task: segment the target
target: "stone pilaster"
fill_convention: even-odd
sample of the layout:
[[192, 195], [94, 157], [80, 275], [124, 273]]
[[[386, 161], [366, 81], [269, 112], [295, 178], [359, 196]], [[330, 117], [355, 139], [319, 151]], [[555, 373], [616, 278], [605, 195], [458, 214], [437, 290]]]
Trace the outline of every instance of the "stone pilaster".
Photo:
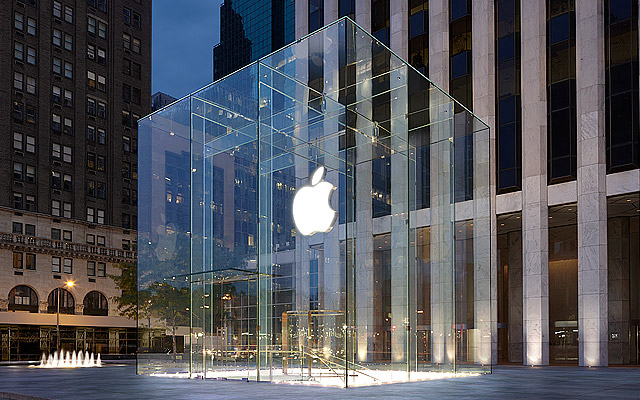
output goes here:
[[448, 92], [449, 83], [449, 0], [430, 0], [429, 5], [429, 79], [444, 90]]
[[[473, 94], [473, 108], [476, 116], [489, 125], [489, 129], [476, 128], [474, 134], [474, 261], [474, 327], [477, 333], [477, 351], [474, 358], [478, 364], [497, 363], [497, 269], [490, 266], [497, 265], [497, 239], [495, 207], [495, 158], [490, 157], [495, 147], [495, 67], [494, 0], [476, 0], [472, 4]], [[475, 122], [474, 126], [481, 125]]]
[[608, 311], [608, 328], [611, 339], [608, 344], [608, 359], [610, 364], [630, 364], [629, 342], [630, 294], [629, 290], [630, 266], [629, 217], [609, 218], [607, 229], [608, 235], [607, 249], [608, 253]]
[[295, 38], [299, 39], [305, 36], [309, 33], [309, 23], [308, 25], [309, 18], [309, 14], [308, 1], [295, 1]]
[[355, 16], [356, 20], [355, 22], [369, 32], [371, 32], [371, 0], [355, 0]]
[[579, 339], [579, 362], [581, 366], [608, 366], [607, 241], [606, 159], [605, 126], [605, 59], [603, 42], [604, 34], [604, 0], [576, 1], [576, 70], [578, 137], [578, 182], [578, 305]]
[[548, 292], [548, 235], [547, 172], [547, 119], [546, 96], [546, 3], [542, 1], [521, 0], [521, 47], [522, 139], [523, 255], [523, 327], [524, 365], [547, 365], [549, 361], [549, 315]]
[[324, 10], [324, 25], [327, 25], [334, 21], [338, 19], [338, 0], [323, 0]]
[[509, 362], [518, 363], [523, 363], [523, 294], [522, 277], [522, 233], [518, 231], [508, 233], [507, 237], [508, 259], [508, 302], [509, 306], [508, 311], [508, 329], [509, 339], [508, 358]]
[[408, 28], [409, 12], [409, 1], [391, 1], [390, 14], [390, 48], [393, 51], [404, 60], [408, 60], [409, 56], [408, 49], [409, 32]]

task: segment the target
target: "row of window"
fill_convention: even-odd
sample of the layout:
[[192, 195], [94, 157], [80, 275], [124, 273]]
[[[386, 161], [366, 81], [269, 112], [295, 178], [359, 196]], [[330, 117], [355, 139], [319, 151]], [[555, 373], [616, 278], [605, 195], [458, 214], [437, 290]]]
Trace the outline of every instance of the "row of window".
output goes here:
[[36, 107], [28, 104], [26, 105], [22, 102], [14, 99], [13, 106], [13, 118], [15, 122], [21, 123], [25, 121], [32, 124], [36, 124], [37, 120], [37, 116]]
[[91, 16], [88, 16], [87, 21], [87, 32], [93, 36], [97, 35], [97, 36], [103, 39], [107, 39], [107, 24], [104, 22]]
[[31, 195], [27, 195], [17, 192], [13, 192], [13, 208], [19, 210], [36, 211], [35, 196]]
[[63, 47], [69, 51], [73, 51], [73, 37], [71, 34], [65, 33], [57, 29], [53, 29], [52, 42], [54, 46], [62, 48]]
[[73, 91], [59, 87], [54, 85], [52, 88], [52, 100], [54, 103], [61, 104], [67, 107], [73, 107]]
[[126, 7], [123, 7], [123, 22], [127, 25], [131, 25], [136, 28], [141, 29], [141, 16], [138, 12], [134, 12], [130, 9]]
[[123, 33], [123, 46], [125, 50], [129, 50], [137, 54], [141, 54], [141, 43], [140, 39], [133, 37], [127, 33]]
[[52, 188], [57, 189], [62, 189], [66, 191], [72, 191], [72, 178], [71, 174], [61, 173], [58, 171], [52, 171], [52, 179], [51, 184]]
[[[26, 61], [28, 64], [35, 65], [37, 64], [37, 50], [31, 46], [27, 46], [23, 43], [18, 41], [14, 41], [14, 58], [19, 61]], [[26, 48], [26, 54], [24, 53]]]
[[52, 131], [55, 133], [65, 132], [64, 133], [69, 135], [73, 135], [73, 120], [67, 117], [63, 117], [59, 114], [53, 113], [52, 116]]
[[[37, 313], [40, 311], [38, 297], [35, 291], [31, 287], [24, 285], [18, 285], [9, 292], [9, 300], [8, 309], [12, 311], [28, 311], [31, 313]], [[65, 314], [75, 314], [75, 300], [70, 291], [62, 288], [56, 288], [50, 292], [47, 301], [47, 308], [46, 312], [53, 314], [59, 312]], [[83, 315], [104, 316], [108, 316], [108, 301], [105, 295], [100, 292], [94, 290], [86, 294], [83, 301]]]
[[87, 180], [86, 193], [87, 196], [96, 197], [100, 199], [106, 199], [106, 183], [97, 181], [91, 179]]
[[92, 44], [87, 43], [87, 58], [91, 60], [96, 62], [101, 65], [106, 65], [106, 50], [102, 48]]
[[[20, 222], [13, 222], [12, 225], [12, 233], [21, 235], [24, 234], [30, 236], [35, 236], [36, 232], [36, 226], [32, 224], [24, 224]], [[23, 229], [24, 226], [24, 231]]]
[[36, 94], [37, 83], [35, 77], [27, 76], [20, 72], [14, 71], [14, 83], [13, 85], [15, 90], [24, 91], [26, 88], [26, 92], [30, 94]]
[[23, 181], [27, 183], [35, 183], [36, 177], [36, 167], [32, 165], [26, 165], [22, 163], [18, 162], [13, 162], [13, 179], [16, 181]]
[[16, 11], [14, 14], [14, 28], [20, 32], [24, 32], [26, 28], [26, 33], [32, 36], [37, 36], [37, 20], [33, 18], [29, 17], [25, 17], [25, 15]]
[[107, 12], [107, 0], [87, 0], [87, 4], [91, 7], [97, 8], [98, 10], [103, 12]]
[[73, 23], [73, 19], [74, 11], [72, 7], [68, 6], [63, 6], [60, 2], [53, 0], [53, 16], [57, 18], [62, 19], [68, 23]]
[[[17, 234], [31, 236], [36, 236], [36, 226], [32, 224], [24, 224], [21, 222], [14, 222], [12, 224], [12, 233]], [[69, 230], [62, 230], [58, 228], [51, 228], [51, 234], [50, 236], [52, 240], [71, 242], [73, 241], [73, 232]], [[106, 240], [105, 236], [86, 233], [86, 244], [95, 245], [104, 247]], [[126, 239], [122, 239], [122, 247], [125, 251], [131, 249], [131, 241]]]
[[29, 153], [35, 154], [36, 144], [36, 137], [28, 135], [24, 135], [18, 132], [14, 132], [13, 143], [13, 149], [21, 151], [25, 151]]
[[93, 207], [87, 207], [86, 216], [86, 217], [87, 222], [93, 223], [104, 224], [105, 222], [105, 210], [101, 209], [97, 209]]

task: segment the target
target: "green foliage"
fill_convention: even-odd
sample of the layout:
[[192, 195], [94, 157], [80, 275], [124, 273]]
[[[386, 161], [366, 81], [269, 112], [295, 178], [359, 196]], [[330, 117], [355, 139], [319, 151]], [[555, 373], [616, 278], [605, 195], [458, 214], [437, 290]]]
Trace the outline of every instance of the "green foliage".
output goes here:
[[120, 315], [133, 319], [137, 318], [138, 308], [137, 273], [137, 263], [130, 263], [124, 262], [114, 265], [114, 266], [121, 271], [119, 275], [109, 275], [109, 276], [121, 291], [121, 296], [115, 296], [114, 299], [117, 305]]

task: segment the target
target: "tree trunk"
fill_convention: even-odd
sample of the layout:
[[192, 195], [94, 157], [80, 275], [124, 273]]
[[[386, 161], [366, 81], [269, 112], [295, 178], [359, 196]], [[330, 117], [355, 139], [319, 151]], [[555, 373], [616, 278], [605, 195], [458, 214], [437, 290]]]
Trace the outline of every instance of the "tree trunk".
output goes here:
[[174, 357], [177, 353], [176, 334], [176, 332], [175, 319], [172, 324], [172, 339], [173, 351]]

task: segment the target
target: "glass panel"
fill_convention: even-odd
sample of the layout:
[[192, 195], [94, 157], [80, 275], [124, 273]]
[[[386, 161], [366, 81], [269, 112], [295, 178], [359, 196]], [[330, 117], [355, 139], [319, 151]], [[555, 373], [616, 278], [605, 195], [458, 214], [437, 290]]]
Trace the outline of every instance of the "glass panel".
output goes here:
[[[140, 165], [139, 192], [149, 198], [139, 213], [139, 267], [141, 350], [138, 361], [138, 372], [197, 377], [352, 386], [446, 377], [440, 372], [490, 371], [492, 331], [490, 288], [488, 127], [349, 19], [342, 19], [140, 121]], [[452, 190], [461, 183], [469, 197], [456, 203]], [[454, 230], [464, 225], [464, 237]], [[459, 291], [464, 294], [462, 300], [453, 297]]]

